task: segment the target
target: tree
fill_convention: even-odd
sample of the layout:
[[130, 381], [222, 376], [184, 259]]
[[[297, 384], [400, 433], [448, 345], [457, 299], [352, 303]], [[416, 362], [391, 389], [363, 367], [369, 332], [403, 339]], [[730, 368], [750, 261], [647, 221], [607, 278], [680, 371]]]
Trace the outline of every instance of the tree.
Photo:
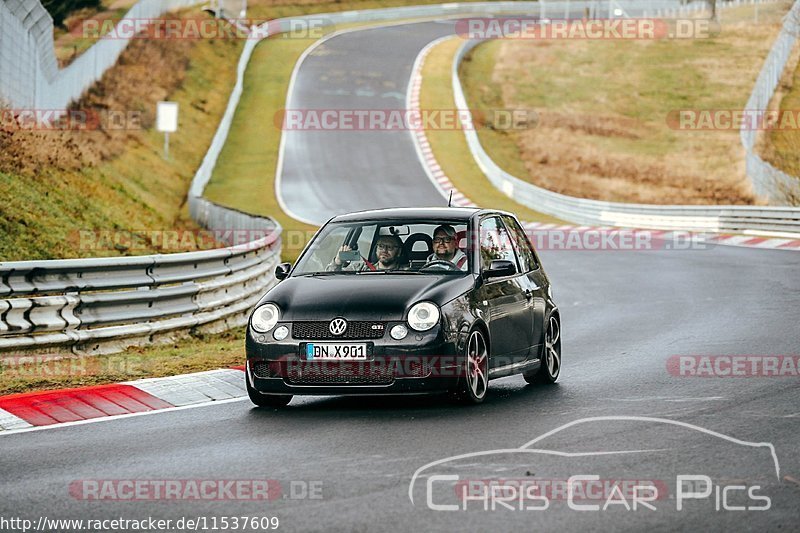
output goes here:
[[100, 0], [41, 0], [43, 6], [53, 18], [54, 25], [59, 26], [63, 26], [64, 20], [74, 11], [85, 8], [92, 8], [99, 9], [101, 6]]

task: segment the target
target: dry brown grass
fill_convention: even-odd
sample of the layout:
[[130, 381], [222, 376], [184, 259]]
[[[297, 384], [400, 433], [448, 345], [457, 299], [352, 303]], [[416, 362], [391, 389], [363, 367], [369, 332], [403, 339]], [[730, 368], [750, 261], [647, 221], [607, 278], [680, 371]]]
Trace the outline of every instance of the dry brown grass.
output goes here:
[[[192, 45], [191, 41], [133, 40], [120, 58], [118, 64], [104, 75], [72, 109], [89, 111], [100, 115], [109, 111], [124, 112], [134, 111], [140, 114], [142, 128], [150, 128], [154, 121], [155, 102], [163, 99], [182, 84], [188, 65], [187, 53]], [[102, 127], [94, 131], [73, 129], [55, 130], [34, 130], [10, 128], [0, 128], [0, 170], [15, 172], [31, 176], [44, 167], [59, 170], [75, 170], [88, 166], [95, 166], [120, 154], [129, 143], [141, 143], [141, 133], [136, 129], [117, 129]]]
[[[193, 250], [208, 244], [181, 240], [177, 245], [153, 240], [148, 232], [175, 231], [198, 229], [188, 215], [185, 200], [190, 181], [204, 154], [214, 130], [212, 126], [219, 121], [235, 78], [236, 62], [243, 42], [239, 40], [133, 40], [118, 62], [73, 108], [95, 112], [118, 111], [139, 114], [141, 127], [126, 130], [103, 127], [97, 130], [31, 131], [0, 124], [0, 257], [2, 261], [164, 253]], [[180, 103], [180, 130], [171, 137], [171, 159], [165, 161], [161, 154], [163, 135], [153, 130], [155, 103], [165, 98]], [[80, 232], [85, 230], [107, 232], [133, 232], [142, 237], [136, 247], [96, 245], [78, 246]]]
[[748, 12], [726, 12], [720, 33], [707, 39], [658, 41], [497, 41], [477, 48], [461, 70], [471, 107], [533, 109], [539, 113], [539, 121], [535, 128], [502, 133], [481, 130], [481, 140], [489, 153], [510, 172], [545, 188], [570, 195], [610, 201], [663, 204], [758, 204], [744, 171], [744, 154], [737, 131], [682, 131], [670, 128], [666, 120], [670, 111], [682, 109], [742, 109], [769, 49], [780, 27], [780, 12], [789, 4], [778, 4], [761, 10], [759, 26], [750, 24]]

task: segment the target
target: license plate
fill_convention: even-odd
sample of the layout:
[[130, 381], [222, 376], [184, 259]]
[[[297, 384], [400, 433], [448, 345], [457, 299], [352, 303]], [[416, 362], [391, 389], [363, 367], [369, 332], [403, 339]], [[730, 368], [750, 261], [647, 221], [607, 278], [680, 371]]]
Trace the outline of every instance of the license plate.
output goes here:
[[306, 360], [364, 360], [368, 359], [367, 344], [325, 343], [307, 343], [305, 352]]

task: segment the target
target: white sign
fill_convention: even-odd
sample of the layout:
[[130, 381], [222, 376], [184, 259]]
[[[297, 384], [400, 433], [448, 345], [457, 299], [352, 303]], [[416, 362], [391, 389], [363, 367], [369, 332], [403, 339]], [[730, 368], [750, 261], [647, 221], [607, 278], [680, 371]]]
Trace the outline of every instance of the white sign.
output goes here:
[[178, 109], [179, 107], [177, 102], [159, 101], [161, 102], [157, 102], [157, 129], [159, 132], [170, 133], [176, 132], [178, 128]]

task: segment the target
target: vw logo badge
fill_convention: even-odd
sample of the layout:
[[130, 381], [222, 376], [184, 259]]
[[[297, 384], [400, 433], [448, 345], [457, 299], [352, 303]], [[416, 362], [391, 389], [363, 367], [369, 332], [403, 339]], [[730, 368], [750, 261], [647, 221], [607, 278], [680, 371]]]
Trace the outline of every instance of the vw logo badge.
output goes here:
[[344, 319], [340, 318], [335, 318], [330, 322], [329, 327], [329, 331], [334, 335], [342, 335], [345, 331], [347, 327], [347, 323]]

